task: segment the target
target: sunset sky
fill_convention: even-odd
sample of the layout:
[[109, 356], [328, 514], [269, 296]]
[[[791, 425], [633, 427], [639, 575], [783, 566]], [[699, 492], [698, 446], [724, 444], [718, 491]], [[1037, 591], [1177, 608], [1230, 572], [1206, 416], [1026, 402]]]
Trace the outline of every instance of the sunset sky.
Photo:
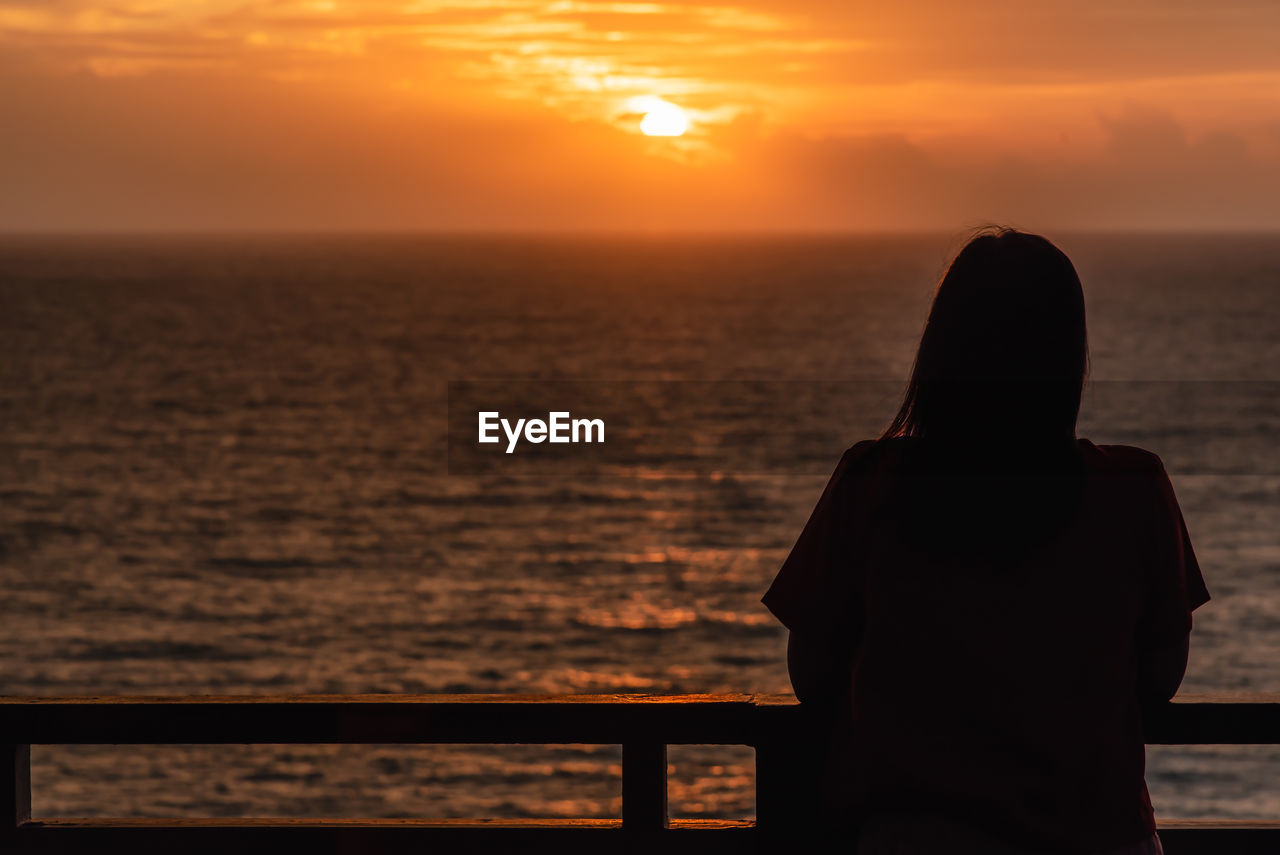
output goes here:
[[[0, 229], [956, 229], [995, 220], [1031, 228], [1280, 229], [1280, 3], [1275, 0], [994, 0], [635, 2], [500, 0], [185, 0], [0, 0]], [[680, 136], [647, 136], [640, 125], [658, 99], [677, 106], [689, 129]]]

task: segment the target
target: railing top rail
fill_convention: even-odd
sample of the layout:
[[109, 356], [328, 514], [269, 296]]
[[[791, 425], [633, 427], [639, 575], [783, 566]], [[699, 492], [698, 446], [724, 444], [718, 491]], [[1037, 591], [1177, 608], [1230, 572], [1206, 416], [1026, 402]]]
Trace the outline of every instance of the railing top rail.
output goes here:
[[752, 704], [764, 699], [773, 699], [794, 704], [798, 703], [791, 695], [717, 694], [690, 694], [668, 695], [645, 694], [440, 694], [304, 694], [282, 695], [128, 695], [106, 696], [0, 696], [0, 708], [30, 705], [111, 706], [126, 704], [169, 705], [358, 704], [398, 704], [436, 706], [455, 704], [569, 704], [617, 706], [621, 705], [694, 704]]
[[[388, 694], [246, 694], [226, 695], [204, 694], [170, 695], [70, 695], [62, 696], [0, 695], [0, 709], [34, 705], [98, 706], [128, 704], [166, 705], [359, 704], [400, 704], [436, 706], [454, 704], [572, 704], [609, 706], [675, 704], [696, 705], [745, 704], [756, 706], [800, 706], [792, 694], [741, 693], [645, 694], [538, 694], [464, 693]], [[1176, 706], [1204, 704], [1213, 705], [1263, 705], [1280, 704], [1280, 692], [1217, 692], [1180, 694], [1170, 702]]]
[[[757, 744], [802, 732], [807, 711], [790, 695], [710, 694], [692, 695], [448, 695], [119, 696], [105, 697], [0, 697], [0, 740], [15, 743], [153, 744], [172, 743], [619, 743], [640, 740], [668, 743]], [[1148, 713], [1145, 736], [1150, 743], [1280, 743], [1280, 694], [1187, 695]], [[937, 714], [948, 715], [945, 702]]]
[[353, 695], [0, 698], [0, 740], [33, 744], [66, 743], [448, 743], [578, 743], [619, 744], [639, 739], [669, 743], [754, 744], [760, 730], [756, 706], [750, 695], [662, 695]]

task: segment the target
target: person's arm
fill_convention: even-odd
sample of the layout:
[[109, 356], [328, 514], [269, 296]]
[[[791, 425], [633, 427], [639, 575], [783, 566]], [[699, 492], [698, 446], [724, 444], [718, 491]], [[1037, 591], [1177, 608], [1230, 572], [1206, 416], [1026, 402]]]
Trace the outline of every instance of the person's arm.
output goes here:
[[1209, 597], [1173, 487], [1161, 463], [1156, 457], [1153, 472], [1156, 497], [1147, 588], [1137, 650], [1137, 691], [1141, 702], [1160, 704], [1175, 696], [1185, 674], [1188, 662], [1190, 634], [1193, 622], [1192, 611], [1208, 601]]
[[794, 693], [801, 703], [819, 703], [835, 701], [849, 686], [855, 644], [852, 640], [836, 641], [828, 637], [791, 631], [788, 639], [787, 658], [789, 674]]
[[856, 555], [858, 517], [862, 510], [849, 502], [849, 485], [843, 480], [876, 444], [872, 440], [855, 445], [842, 457], [801, 534], [762, 601], [789, 631], [787, 660], [793, 688], [802, 702], [838, 696], [848, 681], [855, 635], [848, 624], [861, 610], [861, 572]]
[[1146, 703], [1160, 703], [1170, 700], [1176, 693], [1185, 674], [1189, 655], [1189, 634], [1182, 636], [1180, 641], [1146, 650], [1140, 651], [1138, 665], [1138, 690], [1140, 700]]

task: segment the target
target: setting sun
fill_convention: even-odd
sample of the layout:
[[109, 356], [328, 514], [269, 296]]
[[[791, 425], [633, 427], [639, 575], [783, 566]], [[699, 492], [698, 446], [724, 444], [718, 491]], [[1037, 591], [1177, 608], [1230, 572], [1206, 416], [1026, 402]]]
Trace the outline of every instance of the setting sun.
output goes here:
[[[1107, 0], [959, 4], [933, 0], [890, 6], [798, 0], [147, 0], [63, 0], [0, 3], [0, 95], [8, 134], [0, 134], [0, 230], [157, 229], [677, 229], [946, 230], [971, 219], [1073, 229], [1280, 229], [1280, 51], [1280, 2], [1261, 0], [1216, 5], [1130, 0], [1121, 16]], [[546, 183], [560, 174], [573, 174], [572, 189]]]
[[689, 128], [689, 118], [679, 106], [656, 97], [637, 98], [637, 110], [644, 113], [640, 126], [642, 133], [648, 136], [674, 137], [683, 135]]

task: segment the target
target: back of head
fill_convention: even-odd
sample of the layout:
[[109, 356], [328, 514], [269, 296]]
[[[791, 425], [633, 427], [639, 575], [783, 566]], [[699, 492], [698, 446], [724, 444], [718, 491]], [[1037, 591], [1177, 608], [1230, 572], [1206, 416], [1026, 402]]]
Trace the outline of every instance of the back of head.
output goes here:
[[1078, 275], [1067, 256], [1043, 237], [1005, 229], [979, 234], [960, 251], [940, 283], [920, 343], [906, 399], [886, 435], [918, 436], [946, 440], [993, 436], [1032, 442], [1073, 437], [1087, 363], [1087, 344], [1083, 293]]
[[1043, 237], [1006, 229], [986, 231], [971, 240], [957, 255], [939, 285], [921, 341], [903, 405], [884, 437], [915, 437], [891, 507], [907, 539], [941, 557], [988, 558], [1005, 565], [1051, 537], [1069, 520], [1077, 500], [1080, 471], [1074, 431], [1088, 361], [1083, 293], [1078, 275], [1067, 256]]

